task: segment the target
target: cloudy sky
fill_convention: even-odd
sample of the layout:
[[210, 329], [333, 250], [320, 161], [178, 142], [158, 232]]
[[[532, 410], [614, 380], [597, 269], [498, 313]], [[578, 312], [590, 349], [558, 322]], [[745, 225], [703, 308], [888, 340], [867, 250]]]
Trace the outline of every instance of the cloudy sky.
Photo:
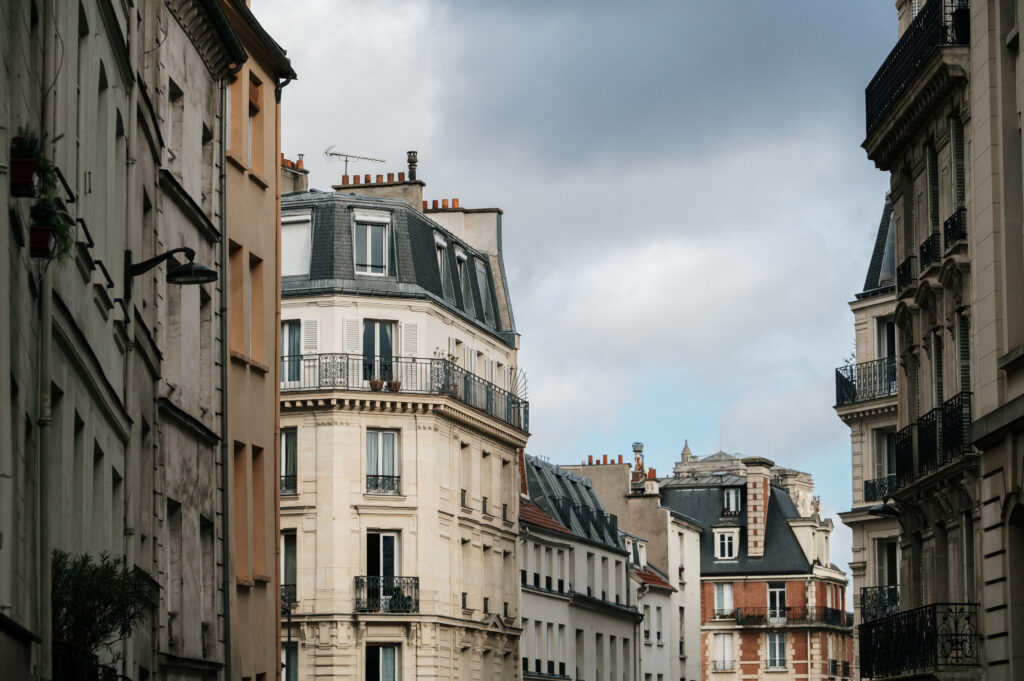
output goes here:
[[[299, 78], [284, 91], [282, 138], [287, 157], [304, 154], [313, 187], [328, 189], [341, 178], [342, 164], [324, 161], [325, 148], [385, 159], [386, 165], [356, 164], [351, 172], [372, 173], [405, 170], [405, 151], [418, 150], [426, 199], [460, 197], [463, 206], [503, 208], [505, 260], [531, 398], [531, 452], [566, 464], [590, 454], [629, 455], [631, 442], [643, 441], [648, 464], [668, 473], [687, 439], [699, 457], [719, 450], [766, 457], [813, 474], [828, 514], [850, 507], [850, 433], [834, 414], [834, 370], [853, 350], [853, 320], [847, 304], [862, 283], [888, 182], [859, 148], [864, 136], [863, 89], [897, 39], [893, 0], [721, 0], [656, 2], [436, 1], [252, 0], [253, 12], [288, 51]], [[837, 519], [833, 558], [845, 568], [851, 535]]]

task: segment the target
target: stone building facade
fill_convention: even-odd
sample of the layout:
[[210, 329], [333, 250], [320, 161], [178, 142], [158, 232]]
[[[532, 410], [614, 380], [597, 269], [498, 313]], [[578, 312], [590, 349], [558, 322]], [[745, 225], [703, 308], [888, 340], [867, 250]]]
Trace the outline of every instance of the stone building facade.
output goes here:
[[[1024, 578], [1017, 559], [1024, 550], [1024, 508], [1020, 500], [1024, 474], [1020, 434], [1024, 427], [1024, 304], [1024, 231], [1024, 179], [1021, 172], [1020, 113], [1022, 105], [1019, 5], [1011, 0], [931, 0], [921, 2], [897, 1], [899, 40], [866, 89], [866, 138], [863, 144], [869, 158], [890, 176], [895, 252], [895, 325], [899, 367], [894, 491], [880, 510], [899, 522], [899, 612], [859, 626], [861, 678], [892, 677], [1017, 679], [1024, 673]], [[901, 646], [904, 640], [921, 640], [920, 646]]]
[[425, 211], [413, 151], [408, 174], [345, 179], [335, 192], [288, 193], [282, 200], [281, 435], [282, 439], [281, 532], [283, 590], [292, 607], [285, 617], [282, 638], [287, 663], [298, 670], [298, 678], [369, 679], [520, 679], [520, 607], [518, 581], [519, 521], [517, 453], [527, 442], [530, 411], [516, 388], [518, 336], [507, 293], [501, 249], [501, 210], [448, 207]]

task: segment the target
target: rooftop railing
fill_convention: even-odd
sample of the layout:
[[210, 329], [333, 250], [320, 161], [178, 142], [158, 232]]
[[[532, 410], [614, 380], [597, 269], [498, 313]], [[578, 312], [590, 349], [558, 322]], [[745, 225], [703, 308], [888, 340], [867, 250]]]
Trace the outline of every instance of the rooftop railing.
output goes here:
[[322, 353], [281, 357], [281, 392], [337, 389], [377, 392], [446, 395], [502, 421], [524, 432], [529, 431], [529, 402], [445, 359], [375, 356], [341, 353]]
[[974, 667], [980, 665], [978, 619], [978, 605], [973, 603], [938, 603], [896, 613], [861, 625], [859, 629], [861, 674], [862, 678], [887, 678], [911, 674], [934, 673], [944, 669]]
[[835, 374], [836, 386], [836, 406], [890, 396], [897, 394], [897, 370], [895, 357], [887, 357], [866, 362], [838, 367]]
[[936, 50], [945, 46], [969, 44], [969, 3], [965, 0], [932, 0], [925, 3], [885, 60], [865, 90], [866, 134], [870, 135], [900, 98], [923, 66]]

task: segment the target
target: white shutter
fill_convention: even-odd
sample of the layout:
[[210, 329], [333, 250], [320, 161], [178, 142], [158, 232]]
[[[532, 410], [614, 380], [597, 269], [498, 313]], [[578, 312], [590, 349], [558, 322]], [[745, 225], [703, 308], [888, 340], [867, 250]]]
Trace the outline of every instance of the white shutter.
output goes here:
[[302, 354], [317, 354], [319, 347], [319, 322], [315, 319], [306, 319], [302, 321]]
[[463, 366], [468, 372], [473, 372], [472, 361], [473, 354], [471, 348], [466, 344], [463, 349], [464, 351], [464, 358]]
[[486, 380], [491, 383], [495, 383], [494, 376], [494, 362], [490, 359], [486, 359]]
[[417, 324], [413, 322], [404, 322], [402, 325], [402, 355], [407, 358], [416, 357], [418, 354], [418, 333]]
[[355, 318], [348, 318], [344, 320], [343, 339], [343, 352], [350, 354], [359, 354], [359, 320]]
[[311, 244], [311, 216], [307, 214], [298, 216], [282, 216], [281, 245], [281, 276], [300, 275], [308, 275], [309, 271]]
[[422, 368], [419, 372], [415, 359], [418, 354], [418, 333], [417, 324], [412, 322], [403, 322], [402, 327], [402, 354], [408, 361], [402, 362], [402, 378], [406, 390], [414, 390], [421, 389], [417, 382], [422, 373], [424, 382], [429, 380], [429, 361], [421, 364]]
[[449, 349], [448, 351], [449, 357], [456, 356], [456, 339], [453, 337], [449, 337]]

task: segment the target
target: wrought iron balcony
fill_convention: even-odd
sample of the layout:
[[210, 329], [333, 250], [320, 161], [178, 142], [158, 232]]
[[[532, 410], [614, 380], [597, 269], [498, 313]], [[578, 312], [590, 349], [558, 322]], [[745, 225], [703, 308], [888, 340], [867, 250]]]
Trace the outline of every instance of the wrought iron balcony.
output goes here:
[[291, 604], [297, 603], [297, 593], [296, 584], [282, 583], [281, 588], [281, 594], [282, 606], [286, 608]]
[[367, 475], [366, 480], [366, 492], [369, 494], [392, 495], [396, 495], [400, 494], [400, 476], [374, 475]]
[[837, 406], [889, 396], [897, 395], [897, 369], [895, 356], [836, 368], [836, 402]]
[[901, 612], [862, 624], [859, 629], [861, 678], [886, 678], [916, 673], [932, 673], [947, 669], [974, 667], [980, 665], [978, 622], [978, 605], [971, 603], [939, 603]]
[[911, 255], [906, 258], [896, 269], [896, 284], [897, 292], [901, 293], [906, 290], [915, 285], [917, 281], [916, 260], [915, 256]]
[[863, 622], [873, 621], [899, 612], [900, 597], [898, 585], [889, 585], [885, 586], [861, 587], [861, 616]]
[[419, 577], [371, 576], [355, 576], [356, 599], [355, 610], [362, 613], [419, 613]]
[[931, 265], [938, 264], [941, 260], [942, 251], [941, 236], [938, 232], [934, 232], [924, 240], [919, 249], [920, 261], [920, 271], [924, 273]]
[[883, 501], [893, 495], [897, 489], [895, 473], [880, 478], [864, 480], [864, 501]]
[[735, 661], [730, 659], [731, 660], [713, 660], [712, 665], [713, 671], [730, 671], [734, 670], [735, 666]]
[[924, 5], [899, 40], [865, 90], [866, 122], [866, 135], [870, 135], [900, 98], [917, 75], [922, 67], [936, 50], [946, 46], [969, 44], [969, 12], [967, 0], [932, 0]]
[[281, 360], [281, 391], [340, 390], [445, 395], [498, 419], [524, 432], [529, 430], [529, 403], [516, 395], [482, 378], [446, 359], [378, 356], [338, 353], [283, 356]]
[[960, 207], [944, 222], [944, 246], [947, 251], [959, 241], [967, 239], [967, 228], [966, 207]]
[[916, 476], [915, 454], [916, 424], [911, 424], [896, 432], [895, 441], [895, 472], [897, 489], [901, 489], [914, 480]]
[[943, 463], [955, 460], [970, 452], [972, 448], [970, 433], [970, 427], [972, 422], [971, 409], [971, 401], [972, 393], [966, 391], [957, 394], [942, 404], [942, 453]]
[[[735, 618], [738, 625], [750, 626], [769, 625], [818, 623], [832, 626], [843, 627], [852, 626], [853, 620], [852, 613], [847, 613], [843, 610], [821, 606], [785, 606], [781, 607], [747, 607], [735, 609]], [[716, 620], [718, 611], [716, 610]]]
[[939, 466], [939, 454], [941, 450], [941, 435], [942, 407], [930, 411], [918, 419], [918, 431], [917, 439], [918, 445], [918, 474], [920, 477]]
[[282, 475], [280, 478], [280, 494], [285, 495], [293, 495], [297, 494], [297, 475]]

